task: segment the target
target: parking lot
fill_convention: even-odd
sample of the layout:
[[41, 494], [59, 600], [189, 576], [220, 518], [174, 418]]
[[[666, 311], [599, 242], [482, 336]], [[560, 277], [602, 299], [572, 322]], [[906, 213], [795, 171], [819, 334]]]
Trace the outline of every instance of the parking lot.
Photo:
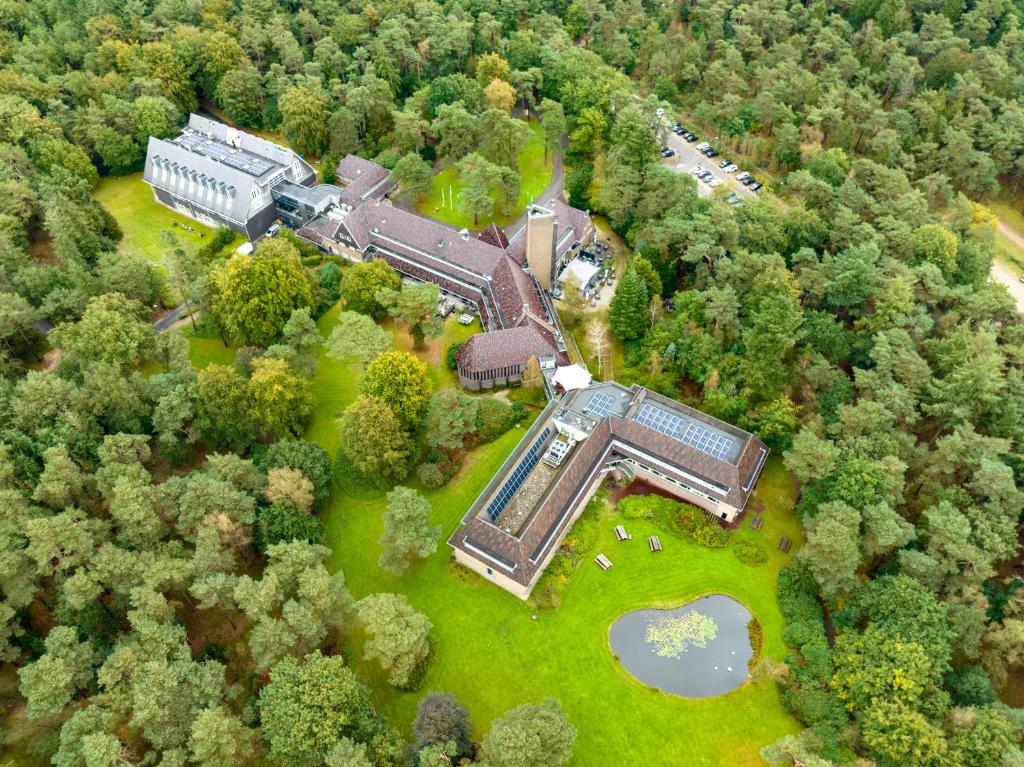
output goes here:
[[[728, 159], [733, 160], [739, 166], [738, 158], [733, 158], [726, 152], [710, 159], [696, 148], [707, 141], [716, 149], [720, 149], [711, 138], [697, 134], [697, 141], [689, 142], [672, 131], [673, 120], [666, 116], [659, 118], [659, 132], [662, 145], [674, 150], [674, 156], [662, 160], [664, 166], [675, 172], [689, 174], [695, 166], [700, 166], [710, 172], [714, 178], [722, 182], [714, 186], [695, 178], [699, 195], [703, 197], [712, 197], [718, 193], [723, 197], [731, 191], [741, 200], [755, 198], [757, 194], [735, 178], [745, 171], [741, 165], [731, 173], [726, 173], [719, 167], [720, 163]], [[693, 129], [684, 122], [684, 127]]]

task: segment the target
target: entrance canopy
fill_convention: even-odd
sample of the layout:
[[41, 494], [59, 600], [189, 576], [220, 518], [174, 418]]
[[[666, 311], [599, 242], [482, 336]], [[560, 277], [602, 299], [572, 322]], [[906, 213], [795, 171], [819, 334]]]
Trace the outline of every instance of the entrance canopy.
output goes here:
[[553, 382], [567, 392], [572, 390], [585, 388], [589, 386], [592, 380], [591, 374], [584, 368], [577, 364], [573, 365], [558, 367], [553, 377]]

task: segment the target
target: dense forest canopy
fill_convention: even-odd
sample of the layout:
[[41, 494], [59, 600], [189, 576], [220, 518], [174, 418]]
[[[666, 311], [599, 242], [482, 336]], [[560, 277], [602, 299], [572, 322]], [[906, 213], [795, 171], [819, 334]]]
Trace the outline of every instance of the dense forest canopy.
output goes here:
[[[358, 623], [396, 688], [414, 687], [429, 655], [430, 620], [394, 593], [352, 601], [340, 576], [328, 574], [318, 513], [329, 502], [335, 477], [393, 485], [415, 471], [425, 486], [441, 486], [456, 473], [464, 453], [510, 427], [509, 408], [445, 390], [432, 394], [417, 358], [392, 350], [375, 321], [390, 315], [419, 342], [434, 333], [435, 291], [406, 287], [382, 264], [341, 269], [290, 235], [260, 245], [252, 259], [227, 258], [230, 232], [193, 251], [167, 236], [162, 264], [118, 252], [119, 225], [91, 194], [102, 177], [138, 171], [150, 136], [173, 137], [191, 110], [204, 109], [322, 159], [326, 181], [338, 157], [354, 152], [390, 167], [402, 193], [420, 191], [441, 158], [517, 197], [518, 109], [540, 112], [548, 152], [568, 133], [566, 189], [575, 205], [604, 215], [635, 252], [614, 296], [607, 323], [626, 353], [622, 380], [637, 381], [753, 431], [779, 452], [800, 484], [806, 544], [778, 581], [789, 658], [764, 665], [806, 731], [765, 748], [770, 762], [820, 767], [866, 757], [885, 767], [1005, 767], [1022, 764], [1020, 710], [1007, 705], [1024, 672], [1024, 613], [1019, 566], [1024, 458], [1024, 329], [1007, 290], [989, 281], [994, 232], [986, 199], [1019, 190], [1024, 171], [1024, 8], [1004, 0], [815, 2], [362, 2], [63, 2], [0, 0], [0, 657], [17, 669], [28, 716], [53, 718], [55, 735], [38, 749], [56, 765], [236, 765], [263, 758], [287, 765], [437, 765], [472, 757], [491, 767], [564, 764], [576, 734], [553, 700], [519, 707], [495, 722], [477, 750], [465, 711], [450, 695], [423, 698], [411, 752], [341, 656], [346, 630]], [[657, 106], [679, 107], [777, 179], [777, 194], [733, 210], [660, 164], [651, 114]], [[348, 448], [338, 461], [301, 437], [314, 404], [310, 381], [322, 340], [314, 321], [341, 298], [346, 306], [328, 353], [363, 358], [361, 395], [340, 420]], [[437, 545], [422, 499], [399, 488], [390, 492], [382, 567], [400, 573]], [[153, 331], [149, 306], [185, 301], [202, 313], [199, 331], [240, 345], [234, 364], [193, 369], [183, 336]], [[566, 306], [565, 323], [579, 330], [581, 309]]]

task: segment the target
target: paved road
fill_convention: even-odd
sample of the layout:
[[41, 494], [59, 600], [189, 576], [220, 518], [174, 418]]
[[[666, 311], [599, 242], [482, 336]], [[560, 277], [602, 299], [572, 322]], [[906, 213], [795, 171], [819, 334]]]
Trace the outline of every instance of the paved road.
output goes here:
[[186, 307], [182, 304], [172, 309], [152, 323], [154, 328], [158, 332], [163, 332], [167, 330], [177, 322], [185, 315]]
[[716, 192], [736, 191], [743, 198], [754, 198], [757, 194], [733, 179], [740, 169], [730, 175], [722, 172], [717, 164], [728, 157], [726, 153], [714, 158], [708, 158], [695, 149], [696, 145], [710, 139], [700, 136], [698, 141], [691, 144], [671, 131], [671, 121], [664, 117], [662, 123], [663, 145], [667, 145], [676, 151], [676, 156], [662, 160], [664, 166], [677, 173], [687, 173], [695, 165], [701, 165], [714, 173], [716, 177], [722, 178], [725, 183], [713, 189], [703, 182], [697, 181], [698, 194], [702, 197], [710, 197]]

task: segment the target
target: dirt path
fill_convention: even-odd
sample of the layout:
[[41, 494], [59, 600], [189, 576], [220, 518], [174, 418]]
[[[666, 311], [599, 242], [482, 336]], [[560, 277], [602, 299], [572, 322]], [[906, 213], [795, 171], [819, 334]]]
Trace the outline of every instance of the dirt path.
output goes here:
[[1014, 298], [1020, 311], [1024, 313], [1024, 283], [1021, 283], [1018, 276], [1012, 268], [1005, 263], [1000, 261], [993, 261], [991, 272], [991, 277], [995, 280], [1003, 284]]
[[[1005, 285], [1017, 304], [1018, 310], [1024, 313], [1024, 283], [1020, 282], [1018, 270], [1003, 261], [994, 259], [991, 270], [991, 278]], [[997, 229], [999, 233], [1024, 250], [1024, 236], [1019, 232], [1001, 220], [997, 220]]]

